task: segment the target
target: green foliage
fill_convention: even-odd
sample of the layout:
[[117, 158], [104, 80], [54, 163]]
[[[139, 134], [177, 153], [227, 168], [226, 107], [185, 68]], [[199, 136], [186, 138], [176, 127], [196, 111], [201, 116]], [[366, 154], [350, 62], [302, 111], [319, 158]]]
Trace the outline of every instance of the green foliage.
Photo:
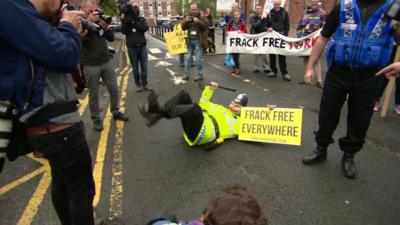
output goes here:
[[[216, 0], [196, 0], [192, 1], [188, 0], [176, 0], [175, 3], [175, 9], [177, 13], [178, 14], [183, 15], [187, 15], [189, 11], [189, 8], [191, 3], [195, 3], [197, 4], [200, 11], [205, 11], [206, 8], [210, 8], [214, 17], [216, 14]], [[184, 12], [182, 12], [182, 5], [183, 7]]]
[[116, 0], [101, 0], [100, 3], [100, 8], [107, 14], [113, 16], [117, 16], [118, 14], [118, 12]]

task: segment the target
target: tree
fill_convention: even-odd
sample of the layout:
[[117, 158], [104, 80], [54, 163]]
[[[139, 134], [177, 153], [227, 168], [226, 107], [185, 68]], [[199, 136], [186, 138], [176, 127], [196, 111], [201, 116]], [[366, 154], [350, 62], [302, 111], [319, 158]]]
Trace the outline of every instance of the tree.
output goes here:
[[97, 0], [97, 1], [100, 6], [100, 7], [104, 12], [105, 13], [112, 16], [116, 16], [118, 13], [117, 5], [117, 1], [115, 0]]
[[[187, 15], [189, 11], [189, 8], [191, 3], [195, 3], [197, 4], [200, 11], [204, 11], [206, 8], [210, 8], [214, 16], [216, 13], [216, 0], [196, 0], [192, 1], [188, 0], [176, 0], [175, 3], [175, 10], [177, 13], [178, 14], [183, 15]], [[182, 9], [184, 10], [182, 13]]]

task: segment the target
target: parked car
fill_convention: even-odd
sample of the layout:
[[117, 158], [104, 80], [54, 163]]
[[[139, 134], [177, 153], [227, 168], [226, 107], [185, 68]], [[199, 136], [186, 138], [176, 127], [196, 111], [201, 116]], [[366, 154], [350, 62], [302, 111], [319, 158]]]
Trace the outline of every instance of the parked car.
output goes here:
[[173, 28], [178, 21], [179, 20], [173, 19], [172, 20], [166, 21], [163, 22], [162, 26], [168, 29], [173, 29]]

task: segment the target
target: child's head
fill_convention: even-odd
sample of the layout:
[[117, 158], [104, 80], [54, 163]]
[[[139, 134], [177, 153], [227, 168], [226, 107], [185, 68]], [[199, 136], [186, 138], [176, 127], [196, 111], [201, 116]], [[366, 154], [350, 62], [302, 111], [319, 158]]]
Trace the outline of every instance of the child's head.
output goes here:
[[203, 221], [204, 225], [268, 225], [267, 220], [261, 207], [256, 199], [251, 195], [247, 191], [244, 187], [234, 186], [230, 187], [224, 188], [223, 192], [219, 194], [210, 200], [207, 207], [204, 212], [203, 217]]

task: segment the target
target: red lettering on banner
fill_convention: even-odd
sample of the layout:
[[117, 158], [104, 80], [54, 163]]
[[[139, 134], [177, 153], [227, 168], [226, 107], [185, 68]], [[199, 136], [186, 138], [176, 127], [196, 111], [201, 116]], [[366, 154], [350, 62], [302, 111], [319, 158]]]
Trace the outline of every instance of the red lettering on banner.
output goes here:
[[288, 42], [289, 48], [290, 49], [294, 48], [293, 47], [293, 42]]
[[311, 37], [311, 46], [313, 47], [318, 38], [318, 36], [315, 36]]
[[310, 39], [305, 39], [304, 42], [304, 48], [311, 48], [310, 43]]
[[302, 47], [303, 43], [304, 42], [296, 42], [295, 41], [294, 46], [296, 49], [300, 49]]

